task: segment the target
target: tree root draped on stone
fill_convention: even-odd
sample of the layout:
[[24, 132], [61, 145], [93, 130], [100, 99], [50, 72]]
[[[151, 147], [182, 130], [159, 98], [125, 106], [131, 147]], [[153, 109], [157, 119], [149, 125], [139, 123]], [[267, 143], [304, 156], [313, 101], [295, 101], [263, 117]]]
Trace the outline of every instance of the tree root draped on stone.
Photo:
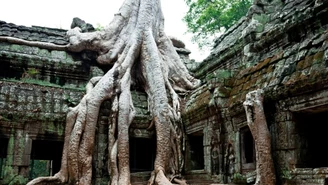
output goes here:
[[101, 103], [105, 100], [111, 100], [112, 104], [111, 112], [109, 116], [108, 151], [109, 155], [108, 168], [111, 179], [110, 185], [130, 185], [129, 154], [129, 126], [133, 120], [135, 113], [130, 89], [131, 85], [138, 82], [144, 89], [148, 96], [148, 102], [151, 115], [153, 119], [152, 123], [155, 127], [157, 140], [156, 157], [153, 171], [148, 184], [166, 185], [171, 184], [170, 180], [184, 184], [184, 180], [174, 180], [174, 177], [179, 176], [183, 165], [183, 156], [181, 150], [184, 135], [180, 118], [180, 109], [179, 98], [176, 91], [187, 91], [200, 86], [200, 81], [191, 76], [176, 52], [170, 40], [164, 33], [164, 20], [159, 0], [125, 0], [119, 11], [106, 29], [97, 32], [83, 33], [77, 28], [67, 31], [70, 41], [69, 50], [76, 52], [87, 50], [97, 51], [99, 55], [97, 61], [101, 64], [112, 64], [113, 66], [104, 76], [91, 79], [87, 86], [87, 93], [76, 107], [70, 109], [67, 115], [64, 146], [61, 166], [61, 170], [52, 177], [41, 177], [33, 180], [27, 185], [56, 184], [71, 184], [90, 185], [92, 178], [92, 157], [94, 146], [96, 126]]
[[275, 171], [272, 157], [271, 148], [271, 138], [269, 129], [267, 124], [263, 106], [264, 92], [261, 88], [257, 90], [247, 93], [245, 102], [243, 103], [246, 113], [247, 122], [253, 137], [255, 141], [256, 159], [256, 170], [257, 174], [256, 181], [255, 185], [275, 185], [276, 183]]

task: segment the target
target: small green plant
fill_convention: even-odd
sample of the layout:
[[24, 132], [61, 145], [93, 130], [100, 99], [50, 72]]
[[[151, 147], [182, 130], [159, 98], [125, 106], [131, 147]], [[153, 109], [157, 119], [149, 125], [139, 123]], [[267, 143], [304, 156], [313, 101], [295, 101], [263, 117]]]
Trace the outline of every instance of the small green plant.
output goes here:
[[[0, 115], [0, 120], [3, 120], [3, 121], [10, 121], [11, 120], [5, 117]], [[2, 162], [0, 161], [0, 162]], [[0, 166], [0, 167], [2, 167]], [[2, 171], [0, 170], [0, 171]], [[0, 159], [1, 160], [1, 159]]]
[[28, 181], [29, 180], [21, 175], [17, 175], [17, 174], [14, 169], [10, 166], [5, 166], [3, 180], [2, 178], [2, 182], [3, 184], [14, 185], [25, 185]]
[[29, 79], [34, 78], [39, 74], [39, 70], [35, 68], [27, 68], [27, 70], [24, 69], [24, 73], [23, 73], [21, 78], [24, 79]]
[[246, 177], [243, 175], [239, 173], [234, 173], [233, 176], [233, 182], [236, 183], [245, 183], [246, 181]]
[[104, 26], [100, 25], [102, 24], [97, 23], [97, 26], [96, 24], [95, 30], [99, 31], [104, 30]]
[[70, 97], [66, 95], [65, 97], [65, 101], [68, 105], [68, 106], [72, 107], [76, 106], [77, 103], [73, 101]]
[[288, 179], [288, 180], [292, 179], [292, 176], [289, 169], [288, 171], [288, 168], [282, 168], [281, 171], [281, 178], [284, 179]]

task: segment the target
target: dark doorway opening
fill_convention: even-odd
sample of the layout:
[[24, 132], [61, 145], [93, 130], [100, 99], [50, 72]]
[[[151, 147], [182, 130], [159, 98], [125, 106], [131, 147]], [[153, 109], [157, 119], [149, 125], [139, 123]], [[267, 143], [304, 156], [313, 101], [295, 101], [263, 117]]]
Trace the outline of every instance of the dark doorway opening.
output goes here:
[[203, 170], [204, 168], [204, 153], [203, 138], [203, 134], [201, 133], [196, 133], [194, 134], [188, 135], [189, 145], [190, 149], [189, 153], [190, 157], [190, 170]]
[[311, 168], [328, 167], [328, 150], [325, 150], [325, 143], [328, 139], [328, 133], [327, 135], [328, 127], [328, 122], [327, 124], [328, 116], [328, 111], [321, 112], [317, 112], [312, 110], [311, 112], [305, 112], [295, 113], [294, 116], [296, 123], [296, 130], [298, 133], [300, 139], [298, 145], [299, 146], [300, 158], [298, 161], [297, 167], [302, 168]]
[[242, 169], [243, 171], [247, 171], [254, 170], [255, 168], [255, 161], [256, 156], [255, 149], [255, 143], [251, 132], [248, 126], [246, 127], [241, 129], [240, 133], [241, 137], [241, 155]]
[[31, 160], [30, 165], [30, 178], [33, 179], [40, 176], [47, 176], [52, 175], [56, 173], [60, 170], [61, 164], [61, 160], [63, 148], [63, 142], [59, 141], [34, 140], [32, 142]]
[[6, 161], [7, 153], [8, 144], [9, 140], [8, 138], [0, 138], [0, 179], [3, 179], [4, 175], [4, 169]]
[[13, 64], [10, 64], [10, 62], [6, 60], [2, 60], [1, 63], [0, 74], [0, 78], [13, 78], [20, 79], [23, 73], [23, 69], [19, 69], [22, 67], [18, 67], [16, 66], [15, 68]]
[[152, 171], [154, 168], [154, 164], [156, 153], [156, 142], [155, 138], [130, 138], [129, 143], [130, 141], [130, 168], [131, 172], [141, 172]]

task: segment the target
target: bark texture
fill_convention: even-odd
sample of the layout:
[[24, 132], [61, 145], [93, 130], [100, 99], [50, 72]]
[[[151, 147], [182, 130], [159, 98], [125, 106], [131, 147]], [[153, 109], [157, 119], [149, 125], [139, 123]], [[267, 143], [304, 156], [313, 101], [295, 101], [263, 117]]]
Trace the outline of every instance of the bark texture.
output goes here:
[[272, 157], [271, 148], [271, 138], [269, 130], [267, 124], [264, 112], [263, 103], [263, 90], [261, 89], [260, 89], [247, 93], [245, 102], [243, 103], [246, 113], [248, 125], [255, 141], [256, 157], [256, 168], [257, 174], [256, 181], [255, 185], [275, 185], [276, 183], [275, 171]]
[[[91, 79], [87, 86], [87, 93], [76, 107], [72, 108], [67, 115], [64, 146], [62, 159], [61, 170], [52, 177], [43, 177], [32, 180], [28, 185], [45, 184], [74, 184], [87, 185], [91, 184], [92, 174], [92, 156], [94, 148], [95, 130], [100, 106], [103, 101], [110, 99], [112, 103], [112, 107], [110, 115], [108, 140], [109, 160], [108, 170], [111, 177], [109, 184], [130, 185], [129, 154], [129, 137], [128, 130], [135, 113], [130, 90], [132, 83], [143, 87], [148, 96], [148, 102], [157, 141], [156, 157], [154, 167], [149, 184], [167, 185], [180, 174], [183, 164], [182, 146], [183, 132], [180, 117], [180, 105], [177, 91], [187, 91], [200, 86], [200, 81], [191, 76], [176, 52], [171, 41], [164, 32], [164, 19], [161, 9], [160, 0], [125, 0], [119, 11], [107, 28], [101, 31], [87, 33], [83, 33], [77, 28], [69, 30], [67, 34], [70, 40], [69, 50], [77, 52], [84, 50], [91, 50], [99, 53], [97, 60], [102, 65], [114, 65], [104, 76]], [[185, 183], [176, 179], [175, 182]]]

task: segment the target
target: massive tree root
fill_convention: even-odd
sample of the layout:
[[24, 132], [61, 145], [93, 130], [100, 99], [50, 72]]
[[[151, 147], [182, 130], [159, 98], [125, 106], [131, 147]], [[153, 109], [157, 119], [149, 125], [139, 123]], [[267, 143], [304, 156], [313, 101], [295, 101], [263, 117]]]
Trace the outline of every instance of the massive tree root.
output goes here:
[[89, 33], [83, 33], [77, 28], [68, 31], [70, 42], [68, 48], [72, 51], [93, 50], [99, 53], [97, 60], [102, 65], [110, 64], [114, 66], [102, 77], [93, 78], [87, 86], [87, 93], [76, 107], [72, 108], [68, 114], [65, 133], [65, 139], [62, 159], [61, 170], [52, 177], [43, 177], [32, 180], [28, 185], [43, 184], [76, 184], [87, 185], [91, 184], [92, 174], [92, 155], [94, 147], [95, 131], [100, 106], [103, 101], [110, 99], [112, 104], [109, 122], [109, 171], [112, 185], [130, 185], [129, 154], [129, 138], [128, 129], [134, 117], [134, 109], [130, 90], [131, 84], [137, 84], [143, 87], [148, 96], [149, 106], [153, 124], [156, 131], [157, 143], [155, 166], [148, 184], [168, 185], [171, 180], [184, 183], [184, 181], [173, 179], [181, 173], [183, 162], [181, 150], [183, 133], [181, 129], [180, 118], [180, 106], [177, 91], [185, 91], [193, 89], [200, 85], [200, 81], [192, 77], [180, 59], [171, 42], [164, 32], [164, 19], [161, 9], [160, 0], [126, 0], [107, 28], [101, 31]]
[[248, 125], [255, 141], [256, 157], [256, 170], [257, 172], [256, 185], [275, 185], [276, 183], [275, 172], [274, 167], [271, 150], [271, 139], [269, 129], [268, 129], [263, 107], [263, 90], [259, 89], [248, 93], [246, 96], [246, 100], [243, 104], [245, 109]]

